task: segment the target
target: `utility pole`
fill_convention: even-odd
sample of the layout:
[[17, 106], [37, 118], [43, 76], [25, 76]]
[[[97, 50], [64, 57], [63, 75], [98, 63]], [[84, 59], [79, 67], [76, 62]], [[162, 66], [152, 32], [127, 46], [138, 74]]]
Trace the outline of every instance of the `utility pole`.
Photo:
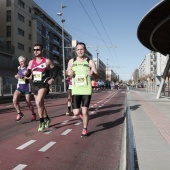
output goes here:
[[66, 92], [66, 80], [65, 82], [66, 78], [66, 74], [65, 76], [66, 73], [64, 72], [66, 72], [65, 65], [65, 54], [64, 47], [65, 49], [64, 44], [64, 24], [65, 20], [63, 16], [64, 14], [64, 13], [63, 9], [67, 7], [65, 6], [61, 3], [61, 13], [57, 13], [58, 16], [62, 16], [62, 21], [61, 19], [62, 25], [62, 43], [63, 57], [63, 70], [64, 84], [64, 92]]

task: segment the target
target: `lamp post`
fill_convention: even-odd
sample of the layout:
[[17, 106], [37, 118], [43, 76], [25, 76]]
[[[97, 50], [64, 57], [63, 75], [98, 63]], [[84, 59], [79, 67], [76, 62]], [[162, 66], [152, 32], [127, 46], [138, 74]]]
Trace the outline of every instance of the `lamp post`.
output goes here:
[[58, 16], [62, 16], [62, 21], [61, 19], [62, 25], [62, 44], [63, 58], [63, 69], [64, 83], [64, 92], [66, 92], [66, 82], [65, 79], [66, 81], [65, 70], [66, 72], [65, 65], [65, 59], [64, 44], [64, 24], [65, 20], [63, 16], [64, 12], [63, 14], [64, 11], [62, 10], [67, 7], [65, 6], [61, 3], [61, 13], [57, 13]]

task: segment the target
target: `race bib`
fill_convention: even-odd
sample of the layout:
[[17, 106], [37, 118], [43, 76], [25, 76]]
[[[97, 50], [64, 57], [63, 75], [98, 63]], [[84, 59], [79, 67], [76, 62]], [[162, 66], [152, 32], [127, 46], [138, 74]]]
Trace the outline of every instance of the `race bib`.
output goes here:
[[33, 70], [33, 74], [34, 80], [39, 81], [43, 80], [42, 79], [42, 72], [34, 71]]
[[25, 84], [25, 78], [19, 78], [18, 80], [18, 84]]
[[75, 80], [75, 85], [78, 86], [83, 86], [87, 85], [86, 76], [84, 75], [76, 75]]
[[72, 89], [72, 85], [69, 85], [68, 89]]

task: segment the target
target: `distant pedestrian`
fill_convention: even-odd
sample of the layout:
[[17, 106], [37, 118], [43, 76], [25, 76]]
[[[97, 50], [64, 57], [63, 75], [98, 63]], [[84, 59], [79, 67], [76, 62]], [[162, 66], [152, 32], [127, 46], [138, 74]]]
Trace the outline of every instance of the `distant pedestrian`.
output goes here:
[[81, 135], [81, 137], [87, 136], [88, 132], [87, 133], [87, 128], [89, 121], [89, 115], [88, 110], [90, 103], [92, 93], [91, 76], [96, 75], [97, 75], [97, 72], [95, 64], [93, 61], [93, 60], [88, 59], [85, 55], [86, 51], [86, 46], [84, 43], [80, 42], [76, 44], [76, 51], [77, 57], [69, 60], [68, 66], [67, 71], [68, 69], [68, 76], [72, 77], [72, 103], [73, 111], [74, 115], [81, 115], [81, 108], [82, 108], [83, 128]]
[[25, 76], [27, 73], [27, 65], [26, 58], [24, 56], [20, 56], [18, 59], [19, 63], [18, 72], [15, 76], [16, 79], [18, 79], [17, 89], [15, 91], [13, 95], [13, 104], [18, 114], [17, 113], [16, 121], [20, 121], [23, 116], [24, 118], [24, 114], [21, 111], [19, 103], [19, 98], [20, 100], [21, 95], [25, 95], [26, 102], [32, 114], [32, 118], [31, 121], [36, 121], [36, 114], [34, 112], [34, 108], [31, 102], [31, 96], [30, 85], [29, 80], [25, 78]]
[[116, 90], [120, 89], [119, 88], [119, 83], [120, 82], [116, 81], [115, 86]]

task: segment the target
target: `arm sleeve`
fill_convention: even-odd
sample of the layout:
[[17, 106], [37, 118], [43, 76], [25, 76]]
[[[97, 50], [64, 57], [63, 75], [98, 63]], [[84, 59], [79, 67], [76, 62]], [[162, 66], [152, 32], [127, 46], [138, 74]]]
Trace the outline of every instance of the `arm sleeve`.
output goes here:
[[57, 74], [57, 66], [56, 65], [51, 69], [52, 73], [52, 76], [51, 76], [54, 80], [56, 78]]
[[31, 73], [31, 70], [29, 69], [28, 68], [26, 77], [30, 77]]

